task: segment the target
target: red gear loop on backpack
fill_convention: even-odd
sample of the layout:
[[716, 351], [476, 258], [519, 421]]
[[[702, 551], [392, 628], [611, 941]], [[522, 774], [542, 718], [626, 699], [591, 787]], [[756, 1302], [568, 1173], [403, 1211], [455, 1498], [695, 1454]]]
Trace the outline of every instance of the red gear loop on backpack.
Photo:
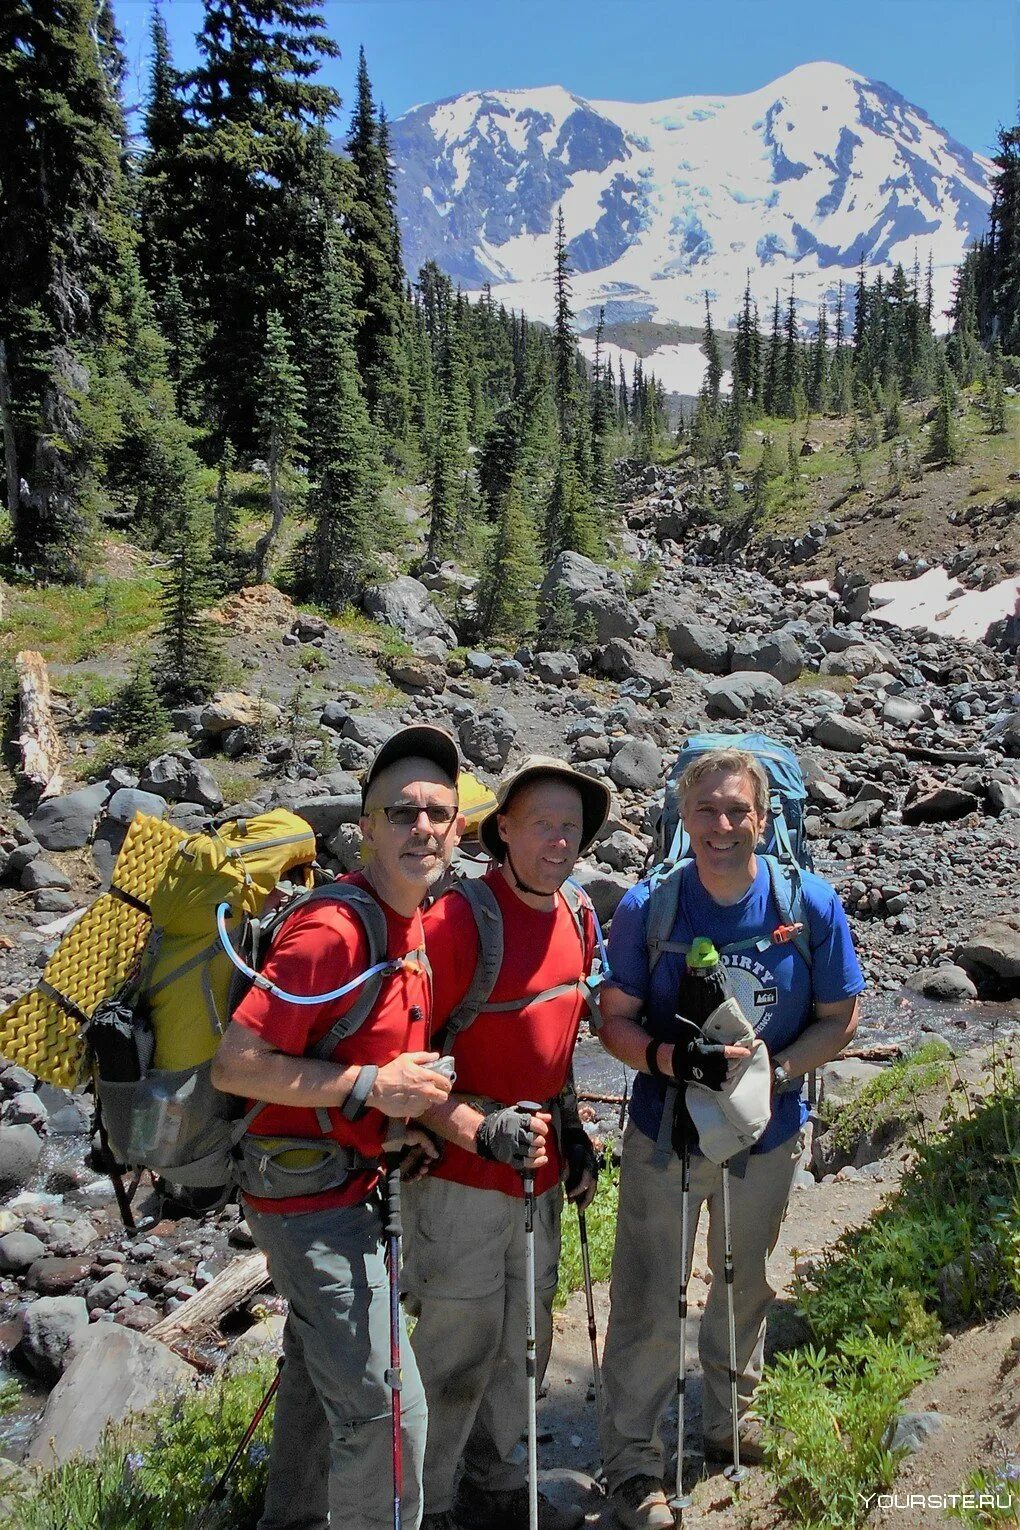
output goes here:
[[780, 925], [773, 932], [772, 937], [773, 943], [784, 944], [791, 942], [804, 928], [803, 922], [786, 925]]

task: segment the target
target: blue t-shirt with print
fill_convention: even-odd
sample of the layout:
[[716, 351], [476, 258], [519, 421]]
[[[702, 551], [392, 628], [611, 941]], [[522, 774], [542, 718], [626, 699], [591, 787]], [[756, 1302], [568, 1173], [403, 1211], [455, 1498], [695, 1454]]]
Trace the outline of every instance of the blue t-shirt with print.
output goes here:
[[[813, 1022], [813, 1002], [834, 1003], [862, 992], [865, 985], [843, 908], [833, 888], [816, 874], [802, 872], [803, 913], [814, 961], [811, 971], [793, 944], [773, 943], [764, 948], [725, 953], [722, 947], [773, 932], [780, 921], [765, 860], [758, 856], [756, 876], [744, 897], [734, 905], [720, 905], [704, 890], [693, 863], [682, 873], [677, 919], [669, 940], [688, 945], [698, 936], [710, 938], [721, 951], [729, 989], [771, 1054], [784, 1050]], [[625, 895], [613, 916], [608, 951], [611, 976], [608, 984], [643, 1002], [641, 1022], [650, 1036], [667, 1043], [675, 1038], [674, 1014], [685, 956], [670, 951], [662, 954], [650, 976], [646, 937], [650, 884], [644, 879]], [[802, 1095], [794, 1092], [779, 1095], [769, 1125], [752, 1152], [766, 1152], [792, 1137], [807, 1120], [807, 1106]], [[646, 1073], [637, 1074], [629, 1107], [632, 1121], [647, 1137], [657, 1139], [666, 1087]]]

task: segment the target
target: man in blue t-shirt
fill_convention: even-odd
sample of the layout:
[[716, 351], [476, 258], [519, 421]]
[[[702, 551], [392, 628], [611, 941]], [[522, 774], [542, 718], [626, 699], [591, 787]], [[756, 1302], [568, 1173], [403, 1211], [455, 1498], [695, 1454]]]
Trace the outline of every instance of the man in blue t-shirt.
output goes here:
[[[773, 1093], [770, 1122], [744, 1162], [730, 1165], [736, 1350], [742, 1460], [761, 1460], [760, 1437], [747, 1411], [762, 1370], [766, 1314], [775, 1294], [766, 1279], [766, 1261], [776, 1243], [800, 1154], [807, 1109], [796, 1081], [838, 1055], [855, 1032], [863, 980], [841, 904], [834, 890], [818, 876], [803, 873], [803, 919], [812, 955], [811, 967], [789, 939], [772, 939], [781, 924], [766, 863], [754, 853], [764, 833], [769, 800], [768, 779], [755, 757], [735, 749], [704, 754], [685, 771], [676, 790], [694, 861], [681, 875], [677, 915], [668, 945], [687, 948], [696, 937], [708, 937], [721, 953], [729, 988], [771, 1058]], [[663, 1486], [662, 1416], [675, 1389], [679, 1360], [678, 1301], [681, 1276], [681, 1165], [674, 1153], [664, 1162], [655, 1150], [668, 1084], [700, 1079], [718, 1086], [748, 1050], [728, 1046], [723, 1063], [697, 1040], [680, 1040], [675, 1015], [685, 955], [669, 948], [652, 964], [647, 942], [650, 885], [646, 880], [628, 892], [614, 915], [609, 950], [611, 977], [602, 992], [602, 1044], [637, 1073], [623, 1146], [618, 1223], [612, 1268], [611, 1309], [603, 1366], [605, 1403], [601, 1427], [604, 1465], [617, 1521], [629, 1530], [671, 1530], [674, 1521]], [[723, 1269], [721, 1169], [695, 1150], [692, 1155], [688, 1273], [701, 1205], [709, 1207], [708, 1262], [714, 1276], [700, 1325], [699, 1348], [704, 1380], [703, 1421], [706, 1459], [725, 1459], [731, 1451], [729, 1348]]]

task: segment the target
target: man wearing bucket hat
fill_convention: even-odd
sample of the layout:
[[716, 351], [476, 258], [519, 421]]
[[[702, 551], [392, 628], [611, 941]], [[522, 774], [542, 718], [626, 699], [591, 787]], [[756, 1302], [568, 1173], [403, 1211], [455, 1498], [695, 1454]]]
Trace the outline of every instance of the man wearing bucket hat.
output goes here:
[[[522, 1174], [533, 1171], [538, 1382], [549, 1359], [563, 1179], [568, 1197], [585, 1206], [594, 1192], [597, 1161], [576, 1114], [553, 1129], [557, 1100], [567, 1082], [596, 942], [593, 912], [567, 878], [606, 820], [611, 802], [608, 787], [554, 759], [537, 755], [504, 781], [478, 833], [494, 863], [482, 879], [452, 887], [425, 915], [426, 941], [434, 972], [435, 1040], [452, 1052], [457, 1072], [456, 1091], [446, 1104], [427, 1112], [423, 1122], [446, 1141], [444, 1154], [429, 1176], [409, 1187], [405, 1287], [418, 1319], [412, 1340], [427, 1396], [430, 1417], [424, 1476], [426, 1530], [520, 1530], [528, 1525], [527, 1465], [521, 1442], [528, 1414], [525, 1348], [527, 1293]], [[557, 1509], [540, 1495], [538, 1519], [544, 1530], [569, 1530], [584, 1518], [581, 1509]], [[541, 1107], [522, 1113], [514, 1108], [523, 1100]]]
[[[447, 1099], [450, 1083], [427, 1066], [439, 1056], [429, 1049], [431, 989], [420, 906], [448, 865], [459, 834], [457, 744], [434, 726], [402, 728], [381, 746], [363, 780], [361, 822], [366, 868], [333, 884], [340, 899], [321, 888], [283, 921], [255, 985], [238, 1006], [217, 1053], [212, 1080], [219, 1089], [265, 1103], [244, 1140], [268, 1145], [258, 1164], [267, 1181], [256, 1195], [242, 1180], [251, 1235], [266, 1254], [273, 1285], [289, 1302], [265, 1507], [258, 1530], [325, 1530], [326, 1524], [383, 1527], [393, 1523], [394, 1483], [388, 1292], [380, 1188], [383, 1145], [394, 1127]], [[426, 1403], [412, 1354], [404, 1362], [400, 1408], [403, 1523], [412, 1530], [420, 1523]], [[294, 996], [330, 995], [371, 968], [370, 923], [385, 962], [372, 981], [379, 986], [356, 1030], [345, 1036], [343, 1024], [368, 986], [322, 1003], [295, 1002]], [[269, 1183], [281, 1139], [280, 1184]]]
[[[770, 863], [758, 853], [769, 807], [768, 781], [759, 762], [745, 751], [721, 748], [691, 763], [678, 784], [681, 814], [694, 858], [672, 872], [674, 892], [661, 939], [657, 933], [656, 879], [644, 880], [626, 894], [615, 914], [610, 943], [611, 978], [601, 993], [602, 1044], [638, 1072], [622, 1154], [619, 1212], [612, 1270], [612, 1302], [603, 1363], [604, 1408], [601, 1429], [607, 1483], [618, 1523], [628, 1530], [671, 1530], [676, 1519], [664, 1488], [663, 1414], [674, 1392], [683, 1400], [686, 1288], [700, 1207], [709, 1206], [708, 1259], [713, 1278], [700, 1325], [705, 1453], [709, 1459], [761, 1460], [761, 1443], [748, 1407], [762, 1369], [765, 1318], [775, 1294], [767, 1282], [767, 1259], [778, 1237], [798, 1160], [806, 1111], [800, 1088], [804, 1074], [837, 1056], [855, 1031], [863, 979], [836, 891], [811, 872], [800, 873], [800, 925], [784, 921]], [[689, 1024], [694, 994], [684, 967], [725, 974], [702, 1032]], [[697, 1137], [680, 1114], [674, 1153], [665, 1102], [675, 1103], [679, 1089]]]

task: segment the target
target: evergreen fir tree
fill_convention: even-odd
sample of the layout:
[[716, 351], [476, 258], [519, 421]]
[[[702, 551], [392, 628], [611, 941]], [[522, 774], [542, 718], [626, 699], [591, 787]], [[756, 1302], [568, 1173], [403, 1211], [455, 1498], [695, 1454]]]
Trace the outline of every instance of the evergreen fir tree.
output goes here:
[[354, 174], [355, 194], [346, 214], [355, 271], [354, 301], [357, 318], [356, 349], [370, 414], [385, 440], [394, 447], [407, 441], [410, 430], [411, 402], [407, 365], [406, 330], [408, 320], [393, 176], [390, 161], [388, 128], [384, 116], [376, 111], [363, 48], [359, 52], [356, 101], [347, 147]]
[[778, 290], [776, 291], [769, 339], [766, 345], [763, 370], [762, 402], [765, 415], [774, 416], [781, 412], [781, 372], [782, 338], [780, 323], [780, 302]]
[[156, 672], [162, 697], [169, 702], [205, 700], [214, 688], [222, 669], [222, 658], [213, 624], [201, 614], [211, 594], [207, 508], [198, 477], [198, 463], [182, 458], [176, 475], [168, 476], [166, 518], [173, 528], [169, 541], [170, 557], [160, 601], [161, 618], [158, 635], [158, 661]]
[[575, 391], [574, 385], [576, 344], [572, 328], [573, 316], [570, 280], [572, 272], [569, 260], [562, 206], [557, 211], [555, 246], [553, 351], [554, 363], [554, 386], [561, 438], [567, 442], [573, 439]]
[[304, 426], [303, 413], [305, 394], [300, 374], [293, 360], [291, 342], [281, 315], [272, 309], [267, 318], [265, 344], [258, 386], [258, 421], [260, 442], [265, 450], [269, 474], [271, 515], [270, 525], [256, 545], [254, 556], [255, 573], [259, 582], [265, 581], [268, 562], [280, 533], [287, 508], [283, 481], [300, 448]]
[[950, 466], [958, 464], [963, 458], [962, 441], [956, 416], [956, 395], [949, 367], [944, 356], [941, 360], [941, 375], [935, 415], [932, 424], [929, 451], [930, 460]]
[[513, 477], [503, 494], [496, 531], [486, 558], [479, 586], [478, 601], [481, 634], [485, 637], [509, 643], [530, 635], [537, 623], [537, 593], [542, 577], [535, 530], [517, 479]]
[[830, 406], [830, 383], [827, 306], [823, 297], [819, 307], [816, 335], [811, 349], [809, 386], [807, 391], [808, 401], [812, 410], [821, 414], [827, 413]]
[[706, 359], [706, 367], [703, 388], [704, 395], [710, 411], [715, 411], [719, 408], [721, 382], [723, 371], [720, 351], [713, 327], [708, 293], [705, 292], [705, 320], [702, 343], [702, 350]]
[[989, 431], [993, 434], [1004, 434], [1007, 427], [1001, 346], [997, 340], [993, 344], [985, 389], [985, 396]]
[[116, 727], [128, 748], [127, 758], [130, 763], [141, 764], [162, 751], [169, 728], [169, 717], [156, 685], [151, 662], [146, 658], [137, 663], [128, 682], [119, 693], [116, 704]]

